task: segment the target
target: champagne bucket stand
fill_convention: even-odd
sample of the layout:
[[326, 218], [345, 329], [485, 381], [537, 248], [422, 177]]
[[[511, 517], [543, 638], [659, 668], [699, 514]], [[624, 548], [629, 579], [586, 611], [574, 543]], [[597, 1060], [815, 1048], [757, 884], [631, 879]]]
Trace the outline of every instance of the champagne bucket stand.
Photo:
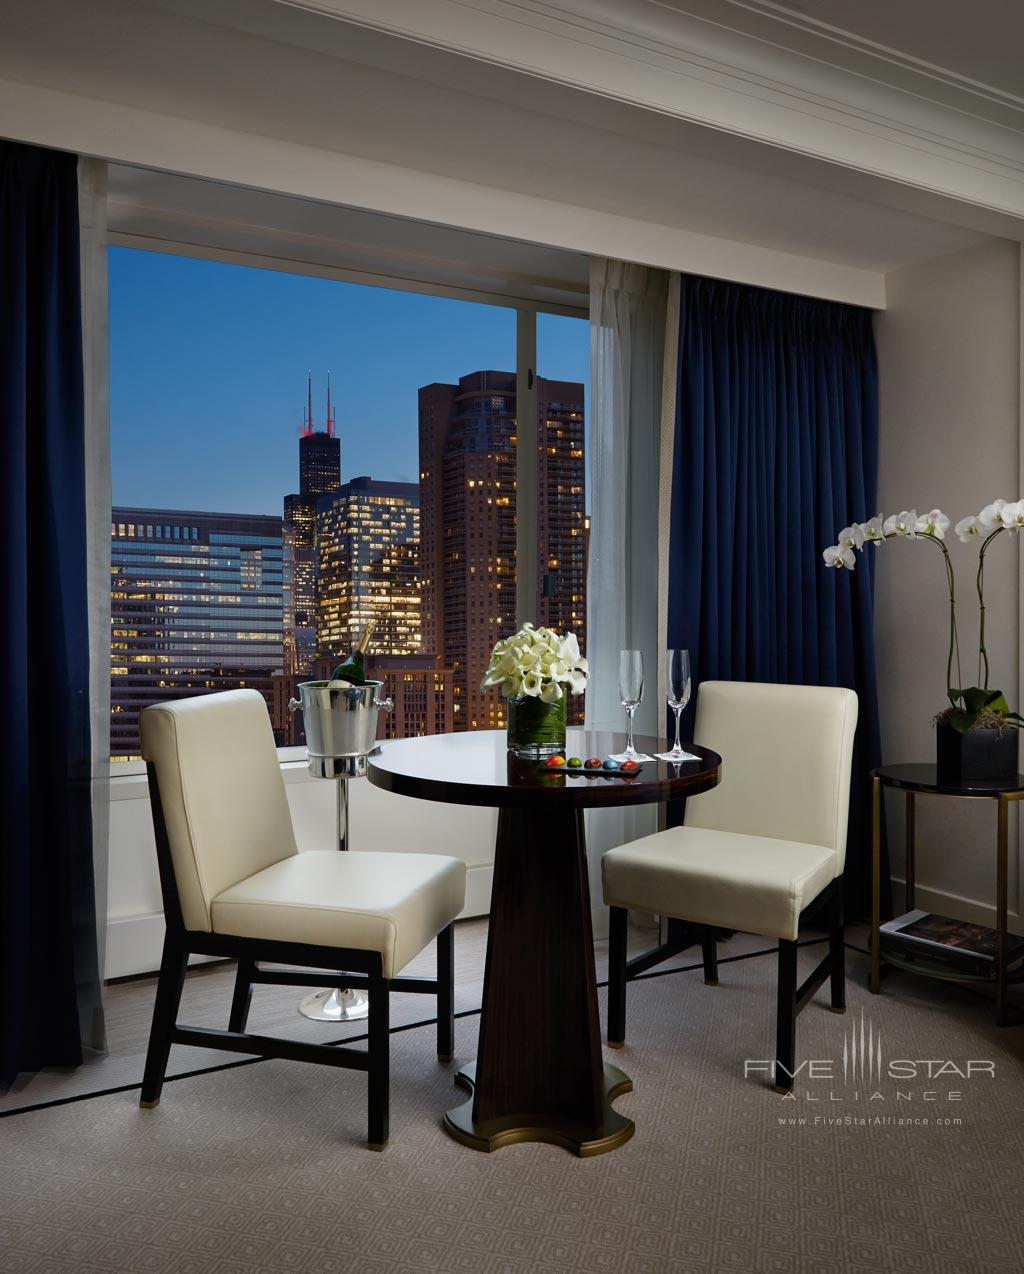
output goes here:
[[[337, 844], [340, 852], [349, 849], [349, 812], [348, 783], [351, 778], [366, 776], [366, 756], [375, 749], [379, 710], [390, 711], [393, 705], [390, 699], [380, 699], [383, 682], [369, 680], [364, 686], [344, 686], [323, 682], [305, 682], [297, 686], [301, 698], [288, 701], [290, 711], [302, 709], [307, 743], [309, 772], [317, 778], [334, 779], [336, 787]], [[344, 987], [312, 993], [302, 999], [298, 1009], [304, 1016], [316, 1020], [334, 1022], [358, 1020], [368, 1016], [368, 997], [363, 991]]]

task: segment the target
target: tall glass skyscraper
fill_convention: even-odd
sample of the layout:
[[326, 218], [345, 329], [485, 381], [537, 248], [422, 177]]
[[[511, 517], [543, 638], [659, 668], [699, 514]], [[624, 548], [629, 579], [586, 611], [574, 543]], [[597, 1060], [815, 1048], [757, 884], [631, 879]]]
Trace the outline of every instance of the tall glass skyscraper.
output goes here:
[[[479, 684], [495, 642], [516, 630], [516, 375], [508, 372], [479, 371], [460, 378], [458, 384], [434, 383], [419, 390], [421, 540], [424, 652], [436, 653], [454, 671], [455, 729], [497, 728], [505, 724], [505, 705], [497, 691], [482, 691]], [[531, 609], [534, 621], [562, 632], [574, 631], [585, 647], [586, 526], [585, 522], [584, 385], [538, 378], [538, 594]], [[580, 720], [581, 699], [569, 702], [570, 721]]]
[[299, 442], [299, 492], [284, 496], [283, 515], [283, 538], [285, 555], [284, 668], [288, 673], [309, 674], [317, 654], [316, 626], [317, 622], [316, 560], [317, 503], [321, 497], [337, 491], [341, 483], [340, 439], [335, 434], [330, 385], [328, 380], [326, 431], [314, 430], [311, 385], [308, 385], [306, 414]]
[[379, 656], [418, 655], [422, 643], [419, 556], [419, 489], [418, 484], [378, 481], [363, 475], [342, 485], [336, 493], [319, 499], [317, 521], [317, 642], [319, 654], [346, 657], [371, 619], [376, 622], [370, 649]]
[[268, 516], [117, 507], [112, 510], [111, 651], [111, 756], [120, 758], [139, 755], [138, 715], [148, 703], [215, 690], [253, 686], [271, 700], [271, 675], [281, 667], [283, 634], [283, 562], [281, 518]]

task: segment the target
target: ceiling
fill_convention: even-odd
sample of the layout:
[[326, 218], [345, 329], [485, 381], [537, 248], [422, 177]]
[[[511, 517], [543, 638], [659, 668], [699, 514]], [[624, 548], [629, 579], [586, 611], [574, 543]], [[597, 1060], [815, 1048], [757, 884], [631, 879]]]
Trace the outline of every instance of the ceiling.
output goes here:
[[[762, 0], [726, 0], [722, 10], [735, 9], [740, 23], [744, 11], [756, 10], [777, 18], [781, 27], [788, 21], [809, 22], [840, 41], [849, 36], [875, 46], [878, 52], [894, 52], [934, 70], [1019, 98], [1024, 107], [1024, 6], [1017, 0], [793, 0], [788, 4], [777, 4]], [[686, 11], [689, 7], [685, 0], [656, 0], [660, 5]]]
[[[461, 272], [462, 286], [487, 291], [545, 289], [562, 304], [580, 303], [587, 251], [606, 252], [576, 232], [591, 211], [623, 223], [636, 261], [714, 273], [753, 247], [778, 253], [776, 286], [785, 286], [791, 261], [818, 261], [875, 278], [918, 261], [959, 251], [993, 234], [1014, 234], [1009, 218], [950, 197], [606, 94], [334, 16], [338, 7], [358, 0], [220, 0], [212, 7], [204, 0], [24, 0], [10, 11], [0, 46], [0, 76], [51, 87], [80, 101], [100, 98], [144, 111], [153, 122], [177, 116], [216, 125], [238, 139], [271, 137], [329, 173], [331, 155], [358, 156], [387, 173], [415, 170], [447, 180], [460, 197], [488, 191], [514, 211], [496, 220], [460, 212], [432, 219], [421, 204], [373, 203], [354, 182], [326, 199], [311, 184], [301, 198], [272, 193], [299, 187], [225, 183], [147, 170], [134, 153], [112, 171], [111, 200], [119, 229], [174, 238], [190, 220], [204, 221], [206, 239], [216, 239], [218, 226], [244, 227], [251, 252], [285, 240], [310, 261], [346, 260], [359, 270], [385, 272], [397, 256], [408, 279], [432, 279], [440, 269]], [[510, 10], [521, 16], [575, 13], [637, 22], [642, 15], [688, 14], [688, 29], [726, 23], [758, 23], [756, 42], [802, 37], [810, 25], [845, 16], [877, 34], [884, 6], [873, 1], [808, 0], [805, 14], [760, 0], [409, 0], [374, 0], [374, 13], [403, 9], [415, 17], [446, 2], [450, 11]], [[573, 232], [544, 240], [565, 250], [532, 244], [505, 192], [554, 209]], [[700, 240], [718, 245], [714, 264], [702, 259]], [[842, 39], [829, 29], [828, 48], [845, 48]], [[220, 177], [225, 169], [176, 168]], [[650, 248], [676, 234], [671, 250]], [[676, 241], [686, 246], [685, 261], [674, 255]]]

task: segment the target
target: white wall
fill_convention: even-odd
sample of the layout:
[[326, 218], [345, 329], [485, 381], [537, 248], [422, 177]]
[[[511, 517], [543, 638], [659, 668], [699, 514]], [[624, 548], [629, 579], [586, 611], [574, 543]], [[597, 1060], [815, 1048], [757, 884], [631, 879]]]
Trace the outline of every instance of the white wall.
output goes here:
[[[109, 860], [108, 919], [105, 978], [113, 978], [157, 969], [164, 929], [151, 816], [145, 775], [134, 775], [112, 779]], [[399, 851], [450, 854], [463, 859], [468, 865], [466, 916], [486, 914], [489, 906], [496, 827], [496, 811], [483, 808], [453, 807], [390, 794], [360, 779], [350, 782], [350, 846], [353, 851]], [[335, 849], [336, 816], [334, 783], [311, 778], [304, 763], [288, 763], [282, 768], [298, 844], [301, 849]]]
[[[881, 416], [880, 505], [885, 512], [941, 507], [955, 522], [998, 496], [1014, 500], [1021, 494], [1020, 311], [1019, 245], [1000, 239], [887, 275], [888, 310], [877, 318]], [[948, 613], [941, 557], [928, 543], [890, 542], [877, 550], [879, 557], [876, 625], [883, 759], [887, 762], [934, 760], [935, 740], [932, 717], [943, 708]], [[992, 803], [917, 798], [917, 905], [992, 924], [995, 890], [995, 811]], [[1020, 707], [1020, 540], [1006, 535], [994, 543], [986, 558], [987, 631], [992, 685], [1003, 688], [1012, 706]], [[965, 684], [976, 684], [978, 627], [974, 585], [978, 548], [960, 543], [950, 530], [950, 550], [957, 571], [959, 628]], [[892, 795], [887, 806], [895, 875], [903, 878], [903, 800]], [[1011, 926], [1024, 932], [1019, 854], [1012, 853], [1010, 871]]]

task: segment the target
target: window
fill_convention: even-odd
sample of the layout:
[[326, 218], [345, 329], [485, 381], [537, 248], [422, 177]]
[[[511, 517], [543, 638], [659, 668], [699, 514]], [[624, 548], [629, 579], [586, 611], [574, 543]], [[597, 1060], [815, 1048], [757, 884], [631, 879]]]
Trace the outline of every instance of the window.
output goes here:
[[[286, 709], [299, 681], [327, 677], [373, 616], [372, 669], [397, 701], [386, 732], [400, 735], [503, 726], [504, 703], [478, 686], [493, 643], [516, 628], [516, 310], [497, 306], [117, 247], [110, 250], [112, 517], [111, 757], [138, 757], [138, 713], [149, 702], [246, 685], [265, 694], [279, 744], [302, 744], [301, 718]], [[582, 430], [585, 419], [586, 321], [539, 314], [538, 430], [546, 448], [540, 467], [541, 586], [530, 610], [538, 621], [583, 633], [585, 558], [570, 544], [585, 522]]]
[[[539, 621], [559, 632], [576, 632], [581, 650], [586, 650], [586, 584], [589, 544], [589, 487], [587, 469], [587, 409], [589, 382], [589, 323], [583, 319], [542, 313], [537, 315], [538, 464], [538, 572], [540, 600]], [[579, 696], [569, 699], [567, 717], [569, 724], [583, 724], [584, 698]]]

